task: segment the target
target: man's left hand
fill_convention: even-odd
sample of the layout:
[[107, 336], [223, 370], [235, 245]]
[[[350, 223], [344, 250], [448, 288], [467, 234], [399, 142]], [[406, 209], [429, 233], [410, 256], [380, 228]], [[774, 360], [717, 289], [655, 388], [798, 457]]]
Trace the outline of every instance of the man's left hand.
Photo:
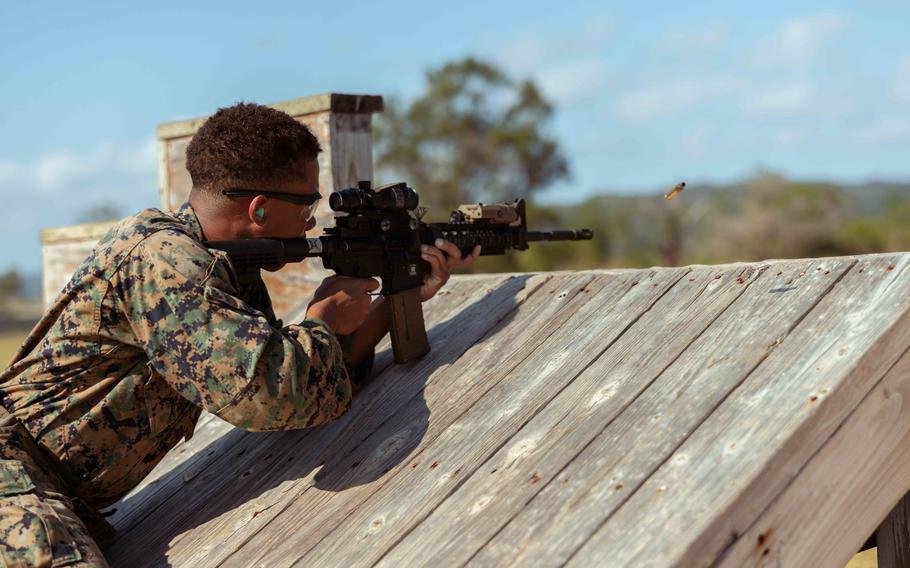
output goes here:
[[449, 241], [437, 239], [434, 246], [422, 245], [421, 250], [421, 257], [431, 265], [431, 272], [425, 279], [420, 292], [421, 300], [426, 301], [433, 297], [448, 280], [452, 269], [470, 266], [480, 255], [481, 248], [478, 244], [471, 253], [463, 257], [458, 247]]

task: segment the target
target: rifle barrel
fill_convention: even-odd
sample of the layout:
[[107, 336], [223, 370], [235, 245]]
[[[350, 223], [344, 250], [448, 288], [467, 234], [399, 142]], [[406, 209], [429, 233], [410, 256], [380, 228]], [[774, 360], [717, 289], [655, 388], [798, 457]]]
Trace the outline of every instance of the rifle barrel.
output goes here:
[[528, 231], [526, 240], [529, 242], [537, 241], [584, 240], [589, 240], [593, 238], [593, 233], [591, 229], [578, 229], [576, 230], [537, 231]]

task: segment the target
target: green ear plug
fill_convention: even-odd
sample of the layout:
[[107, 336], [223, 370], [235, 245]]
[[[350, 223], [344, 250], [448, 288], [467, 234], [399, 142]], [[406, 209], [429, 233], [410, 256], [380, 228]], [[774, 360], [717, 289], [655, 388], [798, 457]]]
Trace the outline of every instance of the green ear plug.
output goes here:
[[262, 218], [263, 217], [265, 212], [263, 207], [260, 207], [255, 210], [254, 214], [258, 217]]

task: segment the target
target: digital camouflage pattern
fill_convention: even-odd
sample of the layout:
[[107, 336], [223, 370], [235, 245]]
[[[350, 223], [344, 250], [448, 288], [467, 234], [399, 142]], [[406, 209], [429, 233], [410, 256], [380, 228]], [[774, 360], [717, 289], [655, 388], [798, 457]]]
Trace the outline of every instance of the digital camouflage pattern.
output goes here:
[[336, 418], [348, 408], [352, 392], [340, 342], [320, 319], [283, 327], [275, 317], [263, 284], [256, 293], [240, 296], [226, 255], [204, 248], [201, 227], [187, 203], [174, 217], [150, 208], [118, 224], [104, 237], [30, 335], [8, 369], [0, 375], [0, 401], [29, 431], [33, 438], [59, 459], [71, 492], [94, 509], [109, 505], [137, 485], [181, 438], [190, 436], [202, 408], [243, 429], [262, 431], [309, 427]]
[[11, 568], [28, 567], [70, 566], [83, 568], [107, 566], [102, 554], [82, 520], [74, 512], [79, 506], [65, 494], [65, 483], [53, 473], [54, 468], [22, 425], [0, 406], [0, 565]]

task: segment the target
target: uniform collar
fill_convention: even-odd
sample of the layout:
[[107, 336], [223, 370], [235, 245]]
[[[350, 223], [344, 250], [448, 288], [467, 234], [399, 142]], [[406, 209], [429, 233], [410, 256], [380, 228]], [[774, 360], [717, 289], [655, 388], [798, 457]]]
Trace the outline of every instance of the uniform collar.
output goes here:
[[205, 240], [201, 225], [198, 220], [189, 202], [185, 202], [174, 214], [174, 217], [187, 227], [196, 239], [201, 242]]

